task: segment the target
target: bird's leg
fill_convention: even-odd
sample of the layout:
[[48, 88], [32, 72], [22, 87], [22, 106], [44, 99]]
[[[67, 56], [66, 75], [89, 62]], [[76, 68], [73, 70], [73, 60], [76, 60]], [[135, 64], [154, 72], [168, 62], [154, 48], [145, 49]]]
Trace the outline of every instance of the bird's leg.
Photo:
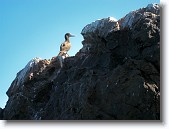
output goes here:
[[69, 57], [69, 54], [66, 53], [66, 57]]
[[69, 57], [69, 56], [66, 51], [65, 52], [64, 51], [62, 55], [63, 59], [64, 59], [68, 57]]

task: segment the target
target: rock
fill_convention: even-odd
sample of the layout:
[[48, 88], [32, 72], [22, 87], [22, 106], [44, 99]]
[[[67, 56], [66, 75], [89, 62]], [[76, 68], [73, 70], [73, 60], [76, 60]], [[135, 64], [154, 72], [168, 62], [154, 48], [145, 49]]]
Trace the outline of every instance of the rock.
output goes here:
[[34, 59], [28, 63], [26, 67], [18, 73], [16, 78], [11, 85], [7, 93], [9, 98], [7, 103], [3, 112], [3, 119], [8, 120], [73, 120], [160, 120], [160, 14], [159, 16], [160, 9], [158, 4], [151, 4], [146, 7], [132, 12], [128, 14], [123, 18], [118, 21], [110, 17], [95, 21], [85, 26], [81, 33], [84, 37], [83, 46], [75, 56], [65, 58], [61, 69], [60, 64], [58, 57], [54, 57], [50, 60]]
[[119, 30], [119, 26], [117, 21], [116, 19], [112, 17], [110, 17], [101, 19], [95, 21], [90, 24], [86, 25], [83, 29], [81, 33], [85, 38], [87, 37], [94, 38], [91, 36], [96, 35], [102, 37], [106, 37], [108, 33], [114, 31]]
[[[61, 78], [65, 78], [66, 74], [61, 74], [59, 78], [53, 81], [56, 86], [51, 98], [46, 106], [42, 119], [64, 119], [62, 120], [77, 119], [89, 120], [98, 119], [116, 119], [120, 120], [133, 119], [159, 119], [159, 94], [159, 88], [150, 86], [145, 88], [145, 83], [153, 85], [159, 85], [159, 79], [154, 82], [149, 78], [152, 74], [152, 78], [156, 77], [158, 73], [153, 65], [140, 60], [138, 61], [129, 59], [122, 65], [117, 67], [111, 71], [108, 71], [100, 69], [88, 69], [84, 68], [79, 69], [71, 68], [70, 71], [66, 82], [60, 81]], [[52, 114], [53, 110], [56, 110], [55, 114]]]
[[[83, 35], [84, 39], [84, 40], [82, 44], [83, 44], [83, 48], [81, 49], [81, 53], [95, 52], [95, 50], [99, 48], [102, 49], [102, 47], [104, 47], [104, 38], [111, 32], [113, 32], [119, 30], [119, 25], [116, 19], [112, 17], [107, 17], [109, 18], [104, 18], [100, 20], [96, 20], [96, 21], [91, 23], [91, 24], [86, 25], [83, 29], [81, 33]], [[102, 42], [103, 44], [101, 44]], [[101, 46], [98, 46], [99, 45]]]
[[46, 60], [42, 60], [41, 58], [35, 58], [30, 61], [28, 63], [21, 71], [17, 73], [17, 75], [15, 79], [12, 83], [8, 91], [7, 90], [7, 94], [9, 97], [13, 95], [13, 93], [17, 91], [18, 90], [22, 90], [22, 87], [24, 87], [24, 83], [30, 80], [35, 76], [38, 75], [43, 72], [43, 71], [46, 67], [49, 63], [50, 65], [50, 61]]
[[137, 22], [141, 20], [142, 19], [149, 18], [151, 21], [152, 17], [154, 20], [154, 18], [159, 19], [160, 15], [160, 6], [157, 4], [149, 4], [147, 7], [139, 9], [140, 10], [133, 11], [128, 14], [124, 17], [119, 20], [118, 22], [120, 26], [120, 28], [124, 29], [125, 28], [130, 28], [134, 27], [135, 24], [139, 24]]
[[0, 108], [0, 120], [3, 120], [3, 110], [4, 109]]
[[146, 8], [146, 12], [150, 12], [155, 14], [160, 15], [160, 8], [159, 4], [152, 3], [154, 4], [148, 4], [148, 6]]

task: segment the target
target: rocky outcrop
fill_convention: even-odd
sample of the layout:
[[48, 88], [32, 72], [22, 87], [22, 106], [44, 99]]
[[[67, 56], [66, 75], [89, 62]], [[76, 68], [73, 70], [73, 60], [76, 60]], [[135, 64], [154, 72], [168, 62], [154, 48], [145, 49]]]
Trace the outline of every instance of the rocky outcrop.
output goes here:
[[4, 119], [3, 118], [3, 110], [4, 109], [0, 108], [0, 120]]
[[25, 68], [21, 70], [21, 71], [17, 73], [17, 77], [15, 79], [12, 83], [8, 91], [7, 90], [7, 95], [10, 96], [11, 96], [20, 90], [22, 90], [21, 87], [24, 87], [24, 83], [29, 80], [31, 80], [33, 76], [38, 76], [41, 72], [42, 74], [43, 70], [47, 67], [45, 66], [51, 63], [50, 62], [49, 60], [43, 60], [40, 58], [35, 58], [30, 61], [28, 63], [25, 67]]
[[106, 37], [108, 33], [119, 30], [119, 25], [116, 19], [112, 17], [107, 17], [109, 18], [104, 18], [91, 23], [91, 24], [86, 25], [83, 29], [81, 33], [85, 39], [89, 38], [93, 38], [95, 42], [95, 40], [93, 36]]
[[62, 69], [60, 66], [59, 60], [56, 56], [49, 60], [35, 59], [31, 61], [34, 65], [29, 62], [27, 66], [17, 74], [16, 78], [11, 85], [7, 93], [9, 99], [3, 112], [3, 119], [16, 119], [45, 120], [116, 120], [160, 120], [160, 17], [159, 13], [160, 9], [159, 5], [155, 4], [151, 4], [144, 8], [135, 11], [128, 14], [123, 18], [118, 21], [111, 17], [98, 20], [84, 27], [82, 34], [84, 38], [83, 46], [75, 56], [65, 58]]
[[149, 25], [153, 23], [151, 22], [155, 21], [152, 19], [158, 19], [159, 21], [160, 17], [160, 9], [158, 4], [149, 4], [146, 8], [142, 8], [138, 10], [134, 11], [133, 11], [128, 14], [123, 18], [122, 18], [118, 21], [120, 25], [120, 26], [122, 29], [127, 28], [125, 27], [132, 29], [130, 28], [136, 27], [134, 26], [139, 24], [136, 22], [139, 22], [143, 20], [146, 20], [146, 23], [145, 24]]

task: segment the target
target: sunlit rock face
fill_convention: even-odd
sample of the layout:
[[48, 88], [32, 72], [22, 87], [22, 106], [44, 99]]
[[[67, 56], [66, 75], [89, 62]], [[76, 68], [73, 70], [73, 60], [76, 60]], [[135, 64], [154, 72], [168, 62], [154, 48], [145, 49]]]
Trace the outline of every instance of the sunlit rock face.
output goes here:
[[132, 28], [136, 26], [135, 25], [139, 24], [136, 22], [139, 22], [143, 20], [147, 20], [143, 23], [146, 24], [144, 23], [151, 25], [149, 24], [154, 24], [152, 23], [153, 21], [158, 19], [159, 21], [160, 15], [160, 6], [157, 4], [149, 4], [147, 7], [139, 9], [140, 10], [132, 11], [123, 18], [122, 18], [118, 21], [120, 25], [121, 28], [123, 29], [127, 27], [128, 28], [132, 29]]
[[24, 83], [32, 79], [32, 77], [38, 75], [43, 72], [43, 71], [50, 62], [49, 60], [43, 60], [40, 58], [35, 58], [31, 60], [30, 60], [26, 66], [20, 71], [18, 72], [16, 77], [14, 81], [12, 83], [8, 91], [7, 90], [7, 95], [10, 96], [16, 91], [22, 88], [23, 86], [24, 88]]
[[23, 70], [19, 72], [7, 92], [9, 98], [5, 107], [1, 112], [3, 119], [12, 120], [10, 119], [19, 120], [27, 119], [32, 120], [160, 120], [160, 8], [158, 4], [150, 4], [148, 6], [129, 13], [125, 17], [118, 20], [111, 17], [100, 19], [85, 26], [81, 33], [85, 39], [82, 42], [83, 46], [75, 56], [65, 58], [61, 69], [58, 58], [54, 57], [50, 60], [45, 60], [37, 58], [30, 61]]
[[107, 17], [109, 18], [105, 18], [97, 20], [89, 24], [84, 27], [81, 33], [83, 35], [84, 39], [83, 43], [82, 41], [83, 47], [81, 50], [82, 53], [86, 53], [87, 51], [87, 53], [91, 51], [92, 52], [96, 52], [96, 48], [97, 49], [104, 47], [104, 44], [101, 44], [104, 42], [104, 38], [106, 38], [107, 37], [109, 33], [116, 31], [120, 30], [119, 29], [119, 25], [116, 19], [112, 17]]
[[119, 30], [119, 26], [117, 21], [116, 19], [112, 17], [110, 17], [101, 19], [95, 21], [90, 24], [86, 25], [83, 29], [81, 33], [84, 37], [91, 37], [92, 39], [92, 35], [96, 35], [102, 37], [106, 37], [108, 33], [112, 32], [113, 31]]

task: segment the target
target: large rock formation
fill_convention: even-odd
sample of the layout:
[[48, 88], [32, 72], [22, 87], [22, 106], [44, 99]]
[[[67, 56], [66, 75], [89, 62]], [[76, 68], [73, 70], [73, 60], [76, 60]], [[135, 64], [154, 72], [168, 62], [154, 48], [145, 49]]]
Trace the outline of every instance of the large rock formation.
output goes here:
[[99, 20], [87, 25], [82, 31], [82, 34], [84, 38], [82, 49], [73, 57], [69, 57], [64, 60], [64, 66], [60, 68], [59, 61], [56, 56], [50, 60], [33, 59], [24, 69], [20, 71], [7, 92], [9, 98], [3, 112], [3, 119], [11, 120], [11, 119], [50, 120], [56, 119], [59, 120], [136, 120], [160, 120], [160, 12], [160, 7], [156, 4], [151, 4], [146, 7], [129, 13], [123, 18], [117, 21], [111, 17]]

